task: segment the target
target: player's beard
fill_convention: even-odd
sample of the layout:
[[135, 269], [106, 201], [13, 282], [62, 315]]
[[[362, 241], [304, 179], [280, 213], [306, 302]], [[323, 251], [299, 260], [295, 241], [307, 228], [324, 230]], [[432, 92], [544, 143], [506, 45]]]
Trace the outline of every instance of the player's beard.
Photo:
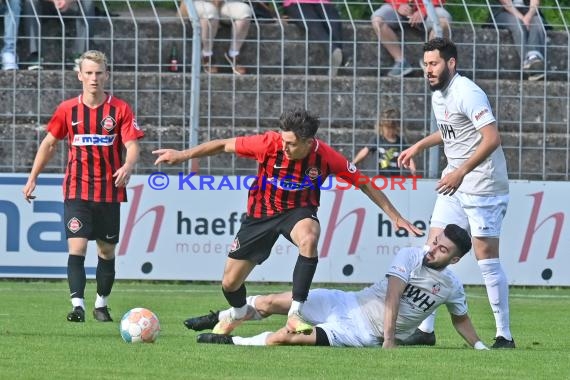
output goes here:
[[448, 67], [446, 66], [445, 68], [440, 75], [439, 75], [437, 84], [433, 85], [429, 84], [430, 90], [433, 91], [437, 91], [446, 88], [449, 83], [451, 77], [451, 73]]
[[447, 266], [443, 264], [428, 263], [427, 254], [423, 259], [423, 265], [431, 269], [437, 270], [441, 270], [445, 268]]

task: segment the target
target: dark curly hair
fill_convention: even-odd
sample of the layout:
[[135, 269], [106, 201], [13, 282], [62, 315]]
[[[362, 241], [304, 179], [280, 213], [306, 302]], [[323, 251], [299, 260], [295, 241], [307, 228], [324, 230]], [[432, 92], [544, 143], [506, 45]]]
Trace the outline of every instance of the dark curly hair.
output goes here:
[[295, 109], [284, 111], [280, 117], [279, 124], [280, 122], [280, 129], [287, 132], [292, 131], [298, 138], [303, 139], [314, 138], [319, 127], [320, 121], [318, 116], [307, 111], [307, 110], [300, 108], [295, 108]]
[[457, 256], [462, 257], [472, 248], [471, 238], [468, 232], [464, 229], [455, 224], [448, 224], [443, 231], [445, 236], [454, 243], [457, 247], [460, 254]]
[[453, 57], [457, 61], [458, 54], [456, 45], [448, 38], [437, 37], [430, 40], [424, 44], [423, 49], [424, 52], [430, 51], [439, 50], [441, 56], [446, 62]]

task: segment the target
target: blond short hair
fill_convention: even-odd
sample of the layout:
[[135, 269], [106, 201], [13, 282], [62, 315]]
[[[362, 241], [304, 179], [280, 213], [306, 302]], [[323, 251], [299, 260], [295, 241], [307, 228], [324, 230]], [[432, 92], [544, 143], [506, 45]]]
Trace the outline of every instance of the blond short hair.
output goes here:
[[81, 69], [84, 60], [88, 60], [104, 65], [106, 71], [107, 69], [108, 71], [108, 66], [107, 59], [106, 55], [102, 52], [97, 50], [88, 50], [81, 55], [78, 61], [79, 68]]

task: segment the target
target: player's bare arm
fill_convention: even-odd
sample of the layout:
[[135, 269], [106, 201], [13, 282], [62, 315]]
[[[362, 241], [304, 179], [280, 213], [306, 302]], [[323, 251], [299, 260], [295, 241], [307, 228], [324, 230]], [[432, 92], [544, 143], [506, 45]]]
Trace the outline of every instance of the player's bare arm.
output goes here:
[[113, 175], [115, 179], [115, 187], [126, 187], [131, 177], [132, 171], [138, 160], [140, 153], [140, 146], [137, 140], [131, 140], [124, 143], [127, 152], [125, 161], [124, 165], [119, 168]]
[[483, 349], [488, 349], [481, 341], [475, 330], [470, 318], [467, 314], [463, 315], [457, 315], [451, 314], [452, 323], [457, 332], [461, 335], [470, 346], [480, 350]]
[[383, 348], [388, 349], [397, 347], [395, 336], [396, 322], [399, 311], [400, 300], [405, 288], [406, 284], [404, 281], [397, 277], [388, 275], [388, 282], [385, 302], [384, 325], [384, 337]]
[[151, 153], [158, 156], [154, 164], [157, 165], [164, 163], [172, 165], [184, 162], [191, 159], [215, 155], [223, 152], [230, 153], [235, 153], [236, 149], [236, 138], [231, 138], [227, 139], [218, 139], [199, 144], [198, 146], [185, 150], [181, 151], [170, 149], [157, 149]]
[[409, 148], [401, 152], [398, 158], [398, 166], [403, 167], [410, 170], [413, 168], [415, 172], [415, 164], [412, 159], [417, 155], [421, 153], [425, 150], [437, 145], [441, 144], [443, 140], [439, 131], [437, 131], [422, 139], [413, 145]]
[[33, 195], [36, 185], [36, 180], [46, 165], [51, 159], [57, 148], [58, 139], [50, 133], [48, 132], [40, 145], [36, 154], [32, 168], [26, 184], [22, 191], [25, 199], [28, 203], [36, 197]]
[[403, 228], [417, 236], [422, 236], [425, 234], [411, 223], [407, 220], [401, 216], [401, 215], [382, 191], [377, 189], [374, 189], [370, 183], [367, 183], [360, 186], [360, 189], [379, 207], [387, 214], [396, 228]]
[[500, 146], [501, 142], [500, 135], [496, 126], [495, 123], [490, 123], [479, 130], [482, 136], [482, 139], [479, 145], [473, 154], [458, 168], [452, 172], [442, 177], [438, 182], [436, 189], [437, 192], [445, 195], [451, 195], [455, 193], [461, 184], [465, 176], [484, 161], [488, 157]]

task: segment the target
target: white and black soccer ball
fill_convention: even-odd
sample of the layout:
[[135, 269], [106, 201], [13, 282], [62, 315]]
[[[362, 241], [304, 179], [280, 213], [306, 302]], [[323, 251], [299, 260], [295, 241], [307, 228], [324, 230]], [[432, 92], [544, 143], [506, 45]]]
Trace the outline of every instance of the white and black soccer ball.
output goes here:
[[124, 341], [130, 343], [151, 343], [155, 342], [159, 335], [160, 331], [160, 326], [158, 318], [150, 309], [140, 308], [134, 308], [125, 313], [120, 322], [120, 332]]

